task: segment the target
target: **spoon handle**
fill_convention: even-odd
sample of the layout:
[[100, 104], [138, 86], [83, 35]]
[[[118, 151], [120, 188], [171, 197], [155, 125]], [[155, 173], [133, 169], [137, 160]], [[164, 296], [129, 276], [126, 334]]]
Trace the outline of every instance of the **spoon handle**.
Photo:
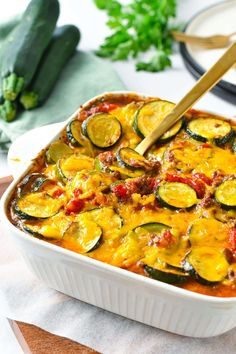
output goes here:
[[140, 154], [143, 155], [147, 149], [175, 123], [207, 92], [212, 88], [233, 65], [236, 61], [236, 42], [234, 42], [211, 68], [199, 79], [195, 85], [181, 100], [175, 107], [171, 113], [167, 115], [163, 121], [137, 146], [135, 150]]

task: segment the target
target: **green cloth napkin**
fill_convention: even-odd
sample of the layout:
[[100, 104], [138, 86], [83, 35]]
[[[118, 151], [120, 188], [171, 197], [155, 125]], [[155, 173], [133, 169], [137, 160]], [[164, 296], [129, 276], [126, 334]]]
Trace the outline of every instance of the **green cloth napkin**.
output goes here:
[[[97, 57], [89, 52], [77, 51], [71, 58], [61, 73], [59, 78], [50, 96], [43, 106], [30, 111], [22, 111], [14, 122], [7, 123], [0, 118], [0, 142], [5, 143], [8, 141], [13, 141], [19, 136], [31, 129], [37, 127], [52, 123], [60, 122], [66, 119], [83, 103], [94, 96], [102, 93], [106, 91], [123, 90], [124, 86], [110, 63]], [[0, 30], [1, 33], [1, 25]]]

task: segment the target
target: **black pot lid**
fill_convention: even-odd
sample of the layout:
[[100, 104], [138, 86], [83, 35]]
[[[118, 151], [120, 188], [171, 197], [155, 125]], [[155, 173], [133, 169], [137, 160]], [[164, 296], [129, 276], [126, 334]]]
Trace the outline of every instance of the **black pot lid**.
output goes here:
[[[236, 31], [236, 0], [229, 0], [211, 6], [195, 15], [189, 22], [184, 31], [189, 34], [196, 35], [205, 36], [217, 34], [228, 34]], [[209, 50], [203, 48], [188, 44], [181, 43], [180, 50], [186, 66], [195, 78], [198, 78], [204, 74], [206, 70], [212, 66], [220, 56], [224, 53], [225, 49], [213, 49]], [[212, 91], [219, 96], [233, 103], [236, 103], [236, 67], [231, 69], [225, 74], [223, 78]], [[236, 35], [231, 39], [236, 41]]]

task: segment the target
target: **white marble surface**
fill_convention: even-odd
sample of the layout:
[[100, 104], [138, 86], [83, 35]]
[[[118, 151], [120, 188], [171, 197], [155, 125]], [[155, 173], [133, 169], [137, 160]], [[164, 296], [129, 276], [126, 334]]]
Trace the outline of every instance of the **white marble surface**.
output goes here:
[[[180, 55], [177, 52], [173, 57], [173, 68], [164, 72], [155, 74], [142, 72], [136, 73], [134, 67], [133, 62], [117, 62], [113, 64], [115, 68], [123, 80], [127, 87], [127, 89], [139, 91], [159, 96], [169, 100], [178, 101], [184, 94], [195, 82], [191, 75], [185, 69]], [[105, 23], [106, 15], [102, 12], [97, 10], [94, 5], [92, 0], [60, 0], [61, 8], [60, 24], [71, 23], [78, 25], [82, 33], [82, 39], [80, 45], [80, 49], [96, 49], [108, 32]], [[198, 103], [197, 107], [204, 109], [213, 110], [222, 114], [236, 116], [236, 107], [209, 93]], [[198, 11], [203, 8], [219, 1], [217, 0], [179, 0], [179, 14], [178, 16], [181, 21], [186, 21]], [[17, 347], [8, 326], [0, 318], [0, 353], [15, 354], [21, 353]], [[29, 1], [27, 0], [8, 0], [6, 1], [0, 0], [1, 5], [0, 20], [1, 21], [23, 10]], [[6, 163], [6, 154], [0, 154], [0, 177], [4, 176], [10, 173]]]

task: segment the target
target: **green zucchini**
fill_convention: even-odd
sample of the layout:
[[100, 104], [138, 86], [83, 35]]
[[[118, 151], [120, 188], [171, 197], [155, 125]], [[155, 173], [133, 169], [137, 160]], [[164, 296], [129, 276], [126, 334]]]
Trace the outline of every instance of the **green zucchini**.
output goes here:
[[83, 122], [82, 127], [82, 131], [84, 135], [88, 137], [93, 144], [94, 145], [100, 148], [105, 148], [113, 146], [120, 138], [122, 133], [122, 128], [120, 123], [118, 119], [114, 116], [108, 113], [99, 113], [89, 117]]
[[81, 128], [81, 123], [79, 120], [75, 119], [69, 123], [68, 124], [66, 128], [67, 137], [69, 141], [72, 145], [78, 146], [82, 146], [85, 144], [85, 140], [86, 138], [82, 135]]
[[[147, 102], [137, 111], [135, 115], [133, 127], [137, 134], [144, 138], [152, 132], [157, 125], [161, 123], [168, 114], [174, 109], [175, 105], [167, 101], [157, 100], [155, 101]], [[183, 123], [183, 119], [181, 119], [170, 128], [163, 136], [158, 139], [158, 142], [162, 143], [166, 142], [170, 140], [179, 132], [182, 127]]]
[[17, 106], [15, 102], [12, 102], [8, 100], [5, 100], [0, 106], [0, 117], [7, 122], [10, 122], [14, 120], [16, 116], [17, 112]]
[[121, 176], [121, 177], [126, 179], [127, 177], [134, 178], [139, 177], [145, 174], [145, 170], [143, 169], [139, 169], [131, 170], [130, 168], [115, 166], [110, 166], [110, 171], [115, 172], [119, 172]]
[[94, 160], [91, 158], [85, 155], [78, 155], [74, 154], [64, 158], [58, 160], [57, 165], [57, 169], [59, 177], [64, 181], [67, 181], [71, 179], [75, 176], [78, 171], [85, 170], [92, 170], [94, 167]]
[[[232, 150], [235, 155], [236, 153], [236, 137], [234, 137], [232, 144]], [[234, 134], [235, 136], [235, 131]]]
[[231, 127], [230, 123], [223, 120], [212, 118], [199, 118], [190, 120], [186, 128], [186, 132], [194, 139], [203, 142], [213, 142], [218, 145], [224, 144], [230, 140], [233, 134], [233, 131]]
[[105, 162], [101, 161], [100, 156], [102, 154], [100, 154], [95, 158], [94, 165], [96, 170], [98, 171], [110, 173], [119, 173], [123, 179], [124, 178], [130, 177], [132, 178], [139, 177], [145, 173], [145, 171], [144, 169], [138, 168], [134, 169], [122, 166], [119, 166], [118, 167], [116, 158], [113, 159], [115, 160], [114, 163], [112, 165], [104, 163]]
[[29, 193], [38, 191], [40, 188], [48, 179], [47, 177], [39, 173], [33, 173], [24, 177], [22, 181], [18, 184], [17, 189], [17, 193], [18, 197], [20, 197], [24, 195]]
[[223, 208], [228, 209], [235, 209], [236, 207], [236, 179], [230, 179], [232, 180], [227, 180], [218, 186], [215, 192], [215, 198], [216, 200]]
[[141, 225], [134, 230], [139, 236], [140, 240], [146, 240], [148, 245], [144, 251], [144, 258], [142, 258], [142, 262], [153, 268], [160, 270], [167, 267], [169, 269], [174, 269], [178, 271], [183, 272], [183, 268], [182, 263], [186, 256], [189, 251], [189, 243], [187, 239], [180, 236], [179, 230], [168, 225], [160, 223], [151, 222], [146, 224]]
[[115, 239], [117, 236], [122, 226], [123, 222], [123, 220], [120, 215], [116, 213], [114, 209], [111, 207], [100, 207], [81, 213], [77, 216], [76, 221], [90, 220], [96, 223], [102, 229], [103, 233], [103, 238]]
[[58, 0], [31, 0], [18, 25], [4, 43], [4, 54], [1, 67], [1, 74], [3, 78], [3, 92], [5, 99], [11, 100], [15, 100], [17, 96], [23, 89], [29, 85], [35, 73], [41, 58], [51, 39], [59, 14], [59, 4]]
[[210, 285], [222, 281], [227, 276], [228, 272], [229, 264], [226, 259], [225, 255], [223, 251], [216, 248], [217, 249], [207, 246], [201, 247], [194, 247], [191, 251], [187, 257], [186, 261], [184, 264], [184, 269], [189, 271], [192, 276], [198, 281], [206, 285]]
[[214, 248], [221, 248], [223, 243], [227, 242], [228, 236], [228, 231], [226, 226], [221, 222], [213, 218], [202, 218], [193, 222], [188, 231], [189, 240], [191, 244], [191, 247], [201, 247], [205, 245], [210, 246]]
[[37, 237], [41, 238], [42, 236], [41, 234], [37, 232], [35, 227], [33, 226], [35, 225], [27, 224], [24, 222], [23, 224], [22, 222], [22, 226], [21, 224], [23, 230], [36, 237]]
[[148, 223], [142, 224], [135, 228], [134, 231], [138, 229], [139, 228], [141, 228], [149, 232], [150, 233], [159, 233], [164, 230], [170, 230], [171, 228], [171, 226], [161, 223], [153, 222]]
[[44, 219], [37, 219], [25, 220], [21, 223], [21, 227], [26, 231], [32, 235], [38, 237], [42, 238], [58, 240], [62, 240], [64, 233], [68, 228], [71, 224], [71, 217], [66, 215], [65, 214], [64, 210], [62, 209], [52, 217]]
[[66, 144], [60, 141], [57, 141], [51, 144], [46, 152], [46, 158], [48, 163], [57, 163], [58, 160], [73, 154], [73, 150]]
[[144, 265], [144, 269], [147, 274], [152, 278], [166, 283], [173, 284], [177, 284], [182, 283], [188, 280], [190, 275], [186, 272], [170, 267], [160, 267], [154, 266], [156, 267], [151, 267], [147, 265]]
[[[10, 34], [19, 22], [20, 18], [21, 17], [17, 16], [10, 20], [9, 20], [5, 23], [1, 23], [0, 28], [0, 42], [1, 40], [0, 47], [0, 65], [1, 67], [2, 59], [2, 58], [4, 54], [4, 43], [6, 39]], [[0, 104], [3, 104], [4, 100], [2, 86], [2, 77], [0, 73]], [[1, 74], [1, 70], [0, 68], [0, 72]], [[1, 113], [0, 116], [1, 118]]]
[[65, 232], [63, 236], [63, 241], [66, 241], [71, 243], [77, 248], [80, 253], [87, 253], [93, 251], [97, 248], [98, 248], [101, 242], [102, 234], [102, 230], [94, 221], [85, 219], [77, 222], [73, 222]]
[[70, 58], [75, 51], [80, 39], [80, 32], [76, 26], [72, 25], [66, 25], [61, 27], [56, 28], [50, 43], [45, 52], [40, 62], [37, 70], [29, 87], [22, 94], [20, 98], [21, 103], [25, 109], [31, 109], [42, 104], [49, 96], [63, 68]]
[[48, 218], [54, 216], [59, 210], [63, 204], [62, 200], [58, 198], [56, 199], [43, 192], [38, 192], [34, 193], [30, 193], [23, 196], [16, 200], [14, 207], [15, 212], [20, 218], [27, 219], [37, 218], [40, 219]]
[[145, 157], [144, 157], [134, 150], [128, 147], [126, 147], [118, 150], [116, 155], [117, 157], [117, 159], [122, 166], [133, 169], [141, 168], [145, 168], [145, 164], [146, 160]]
[[159, 201], [162, 205], [171, 209], [176, 209], [189, 208], [195, 205], [198, 201], [196, 193], [194, 189], [188, 185], [183, 183], [177, 182], [166, 182], [159, 186], [157, 190], [156, 195]]

